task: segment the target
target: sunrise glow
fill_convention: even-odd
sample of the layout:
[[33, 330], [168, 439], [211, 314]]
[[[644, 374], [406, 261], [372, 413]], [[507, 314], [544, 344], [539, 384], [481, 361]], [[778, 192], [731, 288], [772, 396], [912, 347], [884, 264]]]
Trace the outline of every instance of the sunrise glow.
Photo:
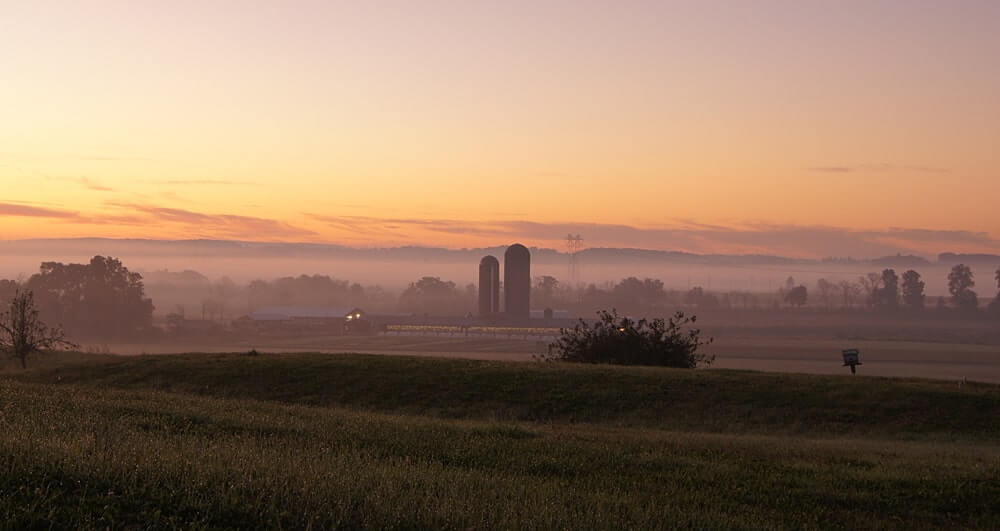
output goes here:
[[[583, 233], [588, 245], [729, 252], [778, 252], [807, 255], [996, 250], [1000, 236], [998, 142], [1000, 138], [1000, 2], [936, 2], [631, 2], [628, 10], [603, 2], [102, 2], [20, 2], [5, 6], [1, 24], [0, 239], [87, 237], [327, 242], [369, 247], [413, 244], [468, 247], [518, 241], [557, 247], [568, 232]], [[827, 248], [815, 244], [817, 233], [829, 238]]]

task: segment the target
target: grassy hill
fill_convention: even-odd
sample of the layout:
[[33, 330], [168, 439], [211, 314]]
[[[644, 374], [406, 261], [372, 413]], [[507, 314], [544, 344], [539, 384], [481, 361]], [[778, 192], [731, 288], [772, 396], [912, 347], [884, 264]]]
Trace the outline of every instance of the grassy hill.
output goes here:
[[103, 363], [77, 362], [16, 375], [21, 381], [86, 385], [103, 388], [160, 390], [227, 398], [241, 398], [317, 406], [334, 406], [381, 412], [463, 419], [492, 419], [533, 422], [594, 423], [678, 430], [741, 433], [792, 434], [819, 436], [861, 435], [897, 438], [1000, 439], [1000, 385], [863, 377], [766, 373], [742, 371], [696, 371], [660, 368], [637, 368], [545, 363], [518, 363], [394, 356], [304, 354], [254, 355], [238, 354], [194, 354], [100, 359]]
[[381, 528], [872, 528], [995, 528], [1000, 522], [1000, 446], [998, 442], [999, 386], [866, 378], [783, 375], [760, 373], [501, 363], [355, 355], [188, 355], [129, 358], [77, 358], [23, 373], [7, 372], [0, 382], [0, 528], [188, 527]]

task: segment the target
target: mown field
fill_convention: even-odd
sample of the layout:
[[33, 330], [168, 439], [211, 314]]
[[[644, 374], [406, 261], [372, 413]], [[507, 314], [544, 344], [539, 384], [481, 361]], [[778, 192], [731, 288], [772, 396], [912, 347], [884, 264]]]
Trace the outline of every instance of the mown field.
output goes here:
[[[708, 351], [716, 356], [715, 368], [821, 374], [846, 374], [840, 362], [841, 349], [860, 348], [864, 365], [860, 369], [862, 375], [983, 381], [1000, 383], [1000, 347], [992, 345], [865, 339], [859, 338], [839, 339], [828, 333], [798, 336], [787, 334], [781, 337], [741, 336], [717, 336]], [[293, 337], [222, 342], [192, 341], [188, 343], [174, 343], [87, 345], [87, 348], [126, 355], [175, 353], [180, 351], [209, 352], [232, 352], [254, 348], [271, 352], [363, 352], [377, 354], [429, 356], [505, 361], [529, 361], [536, 355], [547, 351], [548, 340], [498, 337], [434, 335], [424, 336], [410, 335], [353, 336], [301, 335]]]
[[250, 528], [679, 528], [997, 528], [1000, 519], [1000, 386], [858, 377], [582, 366], [354, 355], [292, 354], [190, 354], [126, 358], [68, 355], [24, 372], [9, 370], [0, 375], [0, 525], [9, 528]]

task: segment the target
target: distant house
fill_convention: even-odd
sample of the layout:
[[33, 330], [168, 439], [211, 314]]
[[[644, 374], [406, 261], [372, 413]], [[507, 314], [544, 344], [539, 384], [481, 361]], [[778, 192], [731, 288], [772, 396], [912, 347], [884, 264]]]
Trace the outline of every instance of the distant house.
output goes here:
[[349, 333], [366, 333], [370, 328], [364, 311], [355, 307], [310, 307], [272, 306], [261, 308], [249, 315], [250, 320], [257, 322], [262, 328], [277, 328], [308, 331], [321, 331], [334, 334]]

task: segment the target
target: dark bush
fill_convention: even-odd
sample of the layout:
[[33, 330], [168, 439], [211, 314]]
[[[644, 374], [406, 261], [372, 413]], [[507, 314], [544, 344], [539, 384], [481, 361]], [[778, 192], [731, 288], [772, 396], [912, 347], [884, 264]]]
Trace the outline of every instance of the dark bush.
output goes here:
[[560, 329], [560, 337], [549, 346], [547, 360], [602, 364], [662, 366], [684, 368], [694, 368], [701, 364], [710, 365], [715, 357], [697, 352], [699, 348], [712, 342], [711, 338], [706, 341], [700, 339], [701, 331], [696, 328], [684, 329], [686, 325], [695, 323], [696, 316], [687, 316], [681, 311], [669, 319], [637, 320], [621, 317], [614, 308], [611, 312], [603, 311], [598, 312], [599, 319], [591, 325], [582, 319], [573, 329]]

